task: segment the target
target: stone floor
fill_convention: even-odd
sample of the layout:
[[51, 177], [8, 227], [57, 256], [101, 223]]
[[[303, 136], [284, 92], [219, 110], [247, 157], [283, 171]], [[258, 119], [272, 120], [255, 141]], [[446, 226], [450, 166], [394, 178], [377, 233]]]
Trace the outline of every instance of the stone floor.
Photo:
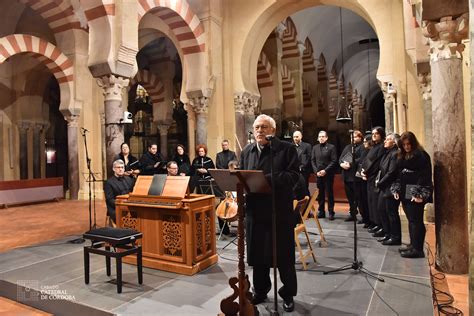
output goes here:
[[[232, 244], [223, 250], [229, 240], [218, 241], [219, 263], [195, 276], [185, 276], [144, 268], [144, 286], [137, 286], [136, 267], [125, 265], [123, 276], [125, 282], [122, 294], [117, 294], [113, 278], [106, 277], [104, 259], [98, 256], [91, 256], [91, 283], [85, 286], [83, 276], [83, 246], [66, 243], [71, 237], [3, 252], [0, 256], [0, 279], [4, 284], [0, 289], [0, 295], [14, 300], [21, 294], [18, 285], [27, 285], [33, 290], [52, 288], [72, 297], [70, 304], [57, 304], [58, 302], [45, 301], [43, 310], [58, 315], [80, 315], [84, 313], [102, 315], [112, 314], [127, 315], [217, 315], [220, 301], [232, 293], [227, 283], [228, 278], [236, 275], [237, 263], [236, 247]], [[295, 299], [296, 309], [291, 315], [433, 315], [429, 270], [427, 259], [403, 259], [398, 254], [396, 246], [388, 247], [381, 245], [359, 226], [358, 257], [367, 269], [382, 276], [386, 282], [378, 281], [365, 274], [353, 270], [327, 275], [321, 272], [352, 263], [353, 257], [352, 223], [344, 223], [342, 214], [334, 221], [321, 220], [329, 247], [316, 249], [318, 264], [310, 264], [308, 271], [302, 271], [302, 265], [298, 263], [298, 295]], [[268, 302], [257, 307], [262, 315], [269, 315], [273, 305], [272, 294]], [[315, 245], [319, 239], [313, 224], [309, 222], [310, 238]], [[248, 275], [252, 275], [251, 269], [247, 269]], [[280, 314], [284, 314], [280, 306]]]

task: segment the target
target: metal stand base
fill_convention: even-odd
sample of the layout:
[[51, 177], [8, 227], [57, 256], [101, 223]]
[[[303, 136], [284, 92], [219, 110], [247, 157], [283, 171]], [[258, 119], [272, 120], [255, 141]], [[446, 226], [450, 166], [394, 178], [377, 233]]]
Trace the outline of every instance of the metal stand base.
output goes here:
[[370, 271], [363, 267], [363, 263], [360, 261], [355, 261], [350, 264], [331, 270], [323, 272], [324, 276], [325, 275], [341, 271], [351, 270], [350, 269], [360, 272], [361, 272], [381, 282], [385, 282], [385, 280], [375, 273]]

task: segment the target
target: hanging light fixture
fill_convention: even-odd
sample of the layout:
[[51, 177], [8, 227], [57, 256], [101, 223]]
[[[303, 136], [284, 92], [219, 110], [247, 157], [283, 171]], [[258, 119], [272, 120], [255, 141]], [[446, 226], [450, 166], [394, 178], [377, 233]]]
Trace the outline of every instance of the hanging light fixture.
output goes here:
[[339, 107], [338, 112], [336, 117], [336, 121], [344, 123], [352, 121], [351, 117], [350, 112], [351, 111], [350, 104], [347, 103], [347, 99], [345, 93], [345, 89], [344, 66], [344, 55], [343, 48], [344, 50], [343, 39], [343, 32], [342, 13], [342, 9], [343, 8], [339, 7], [340, 32], [341, 57], [341, 73], [342, 73], [341, 77], [342, 85], [344, 92], [343, 96], [341, 97], [342, 101], [339, 103]]

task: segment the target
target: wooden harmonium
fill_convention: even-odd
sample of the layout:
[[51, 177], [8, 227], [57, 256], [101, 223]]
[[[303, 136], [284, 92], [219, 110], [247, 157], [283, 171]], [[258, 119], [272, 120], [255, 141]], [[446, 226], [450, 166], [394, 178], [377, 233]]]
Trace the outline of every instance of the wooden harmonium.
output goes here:
[[165, 208], [179, 209], [182, 205], [182, 200], [186, 194], [190, 177], [186, 176], [169, 176], [162, 174], [151, 176], [139, 176], [136, 181], [133, 191], [129, 194], [126, 202], [122, 202], [126, 205], [132, 206], [134, 205], [139, 206], [146, 205], [150, 207], [157, 206]]

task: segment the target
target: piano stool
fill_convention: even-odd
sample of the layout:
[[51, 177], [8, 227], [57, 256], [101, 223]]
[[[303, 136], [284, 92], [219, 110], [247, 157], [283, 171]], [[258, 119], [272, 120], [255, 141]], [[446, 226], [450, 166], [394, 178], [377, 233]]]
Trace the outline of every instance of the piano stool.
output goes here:
[[83, 235], [84, 240], [85, 239], [91, 240], [91, 246], [84, 246], [84, 255], [85, 283], [89, 285], [89, 279], [90, 265], [89, 254], [92, 253], [106, 256], [106, 269], [107, 277], [111, 275], [110, 257], [116, 258], [116, 274], [117, 292], [122, 293], [122, 258], [129, 255], [136, 254], [137, 261], [138, 283], [143, 284], [142, 253], [142, 249], [141, 245], [137, 244], [137, 240], [142, 238], [142, 233], [132, 229], [105, 227], [90, 230]]

